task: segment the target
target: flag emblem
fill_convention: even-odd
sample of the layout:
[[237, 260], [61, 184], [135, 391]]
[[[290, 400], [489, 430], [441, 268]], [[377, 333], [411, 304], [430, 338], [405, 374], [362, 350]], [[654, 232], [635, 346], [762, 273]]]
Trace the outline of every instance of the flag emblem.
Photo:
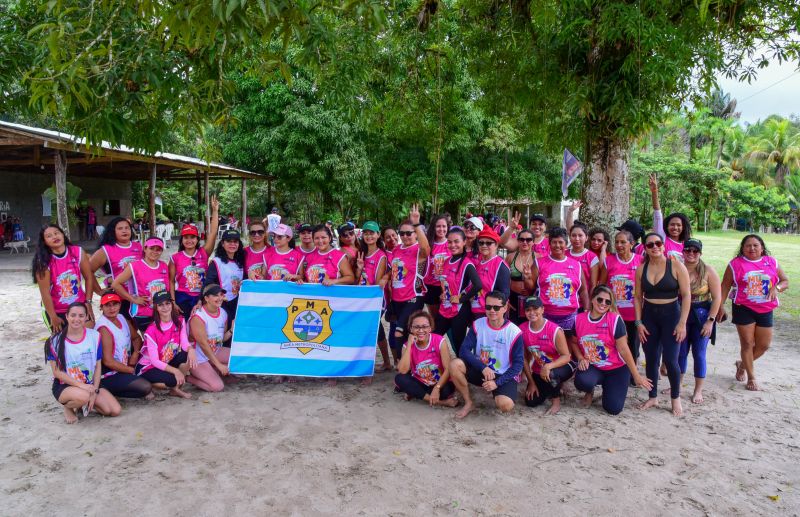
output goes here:
[[281, 349], [296, 349], [305, 356], [313, 350], [330, 351], [330, 346], [323, 343], [332, 333], [330, 323], [332, 311], [328, 300], [322, 300], [295, 298], [287, 309], [287, 319], [282, 331], [289, 341], [281, 344]]

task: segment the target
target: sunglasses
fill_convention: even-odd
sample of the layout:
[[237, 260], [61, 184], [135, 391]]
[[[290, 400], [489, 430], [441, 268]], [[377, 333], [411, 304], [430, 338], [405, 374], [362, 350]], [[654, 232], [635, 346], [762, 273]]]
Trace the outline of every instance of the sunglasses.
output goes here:
[[485, 241], [481, 240], [483, 241], [478, 241], [478, 246], [484, 246], [486, 247], [491, 246], [496, 244], [495, 242], [490, 240], [489, 241]]
[[266, 232], [263, 230], [253, 230], [249, 231], [249, 233], [250, 236], [261, 236], [265, 235]]
[[464, 229], [472, 231], [477, 230], [477, 227], [472, 224], [468, 223], [464, 225]]
[[696, 248], [684, 248], [684, 253], [700, 253], [700, 250]]
[[344, 232], [340, 235], [343, 237], [350, 237], [354, 235], [355, 233], [352, 231], [346, 231], [348, 232]]
[[487, 304], [485, 307], [486, 311], [496, 311], [496, 312], [501, 310], [506, 306], [502, 305], [492, 305]]
[[418, 331], [427, 330], [431, 328], [430, 325], [415, 325], [411, 326], [411, 328], [412, 331]]
[[660, 248], [663, 246], [663, 242], [659, 241], [652, 241], [645, 244], [646, 248], [651, 249], [655, 248], [656, 247]]
[[412, 231], [401, 231], [397, 232], [401, 237], [405, 236], [406, 237], [413, 235], [415, 233]]
[[594, 300], [599, 304], [609, 306], [613, 305], [612, 304], [612, 300], [608, 298], [603, 298], [599, 297]]
[[523, 243], [530, 243], [534, 241], [534, 239], [532, 238], [517, 238], [518, 242]]
[[191, 260], [191, 266], [196, 266], [196, 261], [195, 257], [192, 257]]

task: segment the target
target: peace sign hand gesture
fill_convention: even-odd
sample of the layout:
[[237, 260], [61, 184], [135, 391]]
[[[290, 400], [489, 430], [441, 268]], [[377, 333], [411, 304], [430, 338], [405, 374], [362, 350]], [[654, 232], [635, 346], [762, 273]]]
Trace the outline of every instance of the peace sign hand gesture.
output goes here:
[[509, 226], [510, 226], [516, 231], [517, 228], [519, 224], [521, 217], [521, 215], [519, 211], [515, 211], [513, 217], [511, 215], [511, 211], [509, 207], [508, 212], [508, 216], [507, 218], [509, 222]]
[[211, 205], [212, 211], [214, 214], [218, 214], [220, 204], [218, 199], [216, 195], [212, 195], [211, 198]]
[[522, 271], [524, 279], [525, 278], [531, 278], [532, 276], [532, 268], [530, 263], [524, 263], [523, 266]]
[[651, 192], [657, 192], [658, 190], [658, 182], [657, 178], [655, 174], [651, 174], [650, 173], [648, 182], [649, 184], [649, 188]]
[[363, 270], [365, 265], [364, 258], [364, 253], [362, 252], [358, 252], [356, 262], [357, 267], [359, 270]]
[[419, 206], [416, 202], [410, 206], [411, 208], [409, 214], [409, 219], [413, 225], [417, 225], [420, 221], [420, 217]]

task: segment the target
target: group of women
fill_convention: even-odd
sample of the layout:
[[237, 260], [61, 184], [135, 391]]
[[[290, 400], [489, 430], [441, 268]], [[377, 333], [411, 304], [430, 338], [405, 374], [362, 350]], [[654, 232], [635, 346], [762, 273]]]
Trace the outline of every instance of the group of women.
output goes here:
[[[517, 382], [526, 377], [525, 404], [534, 407], [550, 401], [549, 414], [559, 411], [562, 385], [572, 378], [588, 407], [598, 384], [602, 389], [602, 407], [611, 414], [622, 412], [629, 385], [647, 388], [650, 396], [639, 408], [645, 409], [658, 405], [659, 367], [663, 360], [674, 415], [681, 415], [680, 388], [691, 351], [694, 364], [695, 387], [692, 402], [702, 403], [708, 341], [714, 337], [716, 323], [728, 318], [722, 303], [732, 291], [732, 313], [741, 341], [741, 360], [736, 362], [736, 377], [751, 390], [758, 390], [753, 364], [771, 344], [773, 311], [789, 281], [758, 235], [747, 235], [721, 278], [702, 258], [703, 243], [692, 238], [688, 219], [683, 214], [660, 215], [657, 182], [650, 180], [657, 230], [648, 233], [633, 219], [616, 228], [611, 247], [609, 233], [568, 218], [569, 229], [548, 227], [545, 217], [535, 213], [524, 230], [516, 213], [502, 236], [474, 215], [455, 226], [448, 214], [434, 215], [424, 227], [416, 204], [396, 228], [365, 221], [359, 236], [350, 222], [338, 228], [339, 247], [334, 248], [330, 225], [279, 225], [267, 235], [267, 224], [253, 221], [247, 229], [249, 245], [245, 246], [238, 231], [225, 230], [218, 243], [208, 238], [203, 245], [197, 228], [189, 224], [180, 231], [179, 250], [164, 261], [162, 240], [150, 237], [142, 246], [133, 240], [129, 220], [113, 219], [93, 256], [73, 244], [55, 224], [41, 229], [32, 274], [41, 291], [44, 317], [53, 332], [44, 349], [53, 371], [53, 395], [63, 405], [66, 421], [75, 422], [78, 409], [114, 416], [121, 410], [115, 397], [153, 397], [153, 388], [168, 389], [173, 396], [189, 398], [185, 382], [205, 391], [219, 391], [232, 380], [227, 365], [240, 284], [245, 279], [381, 286], [385, 291], [385, 317], [389, 332], [381, 324], [377, 341], [384, 371], [398, 370], [394, 385], [408, 398], [424, 399], [433, 405], [457, 406], [457, 391], [465, 400], [462, 417], [471, 410], [463, 360], [485, 362], [482, 385], [490, 385], [498, 408], [509, 411], [516, 399], [493, 382], [510, 360], [498, 359], [479, 340], [495, 331], [494, 322], [512, 325], [523, 341], [524, 365], [510, 376]], [[218, 203], [213, 199], [210, 235], [217, 235]], [[100, 295], [100, 316], [93, 315], [92, 295]], [[638, 372], [640, 347], [646, 358], [645, 376]]]

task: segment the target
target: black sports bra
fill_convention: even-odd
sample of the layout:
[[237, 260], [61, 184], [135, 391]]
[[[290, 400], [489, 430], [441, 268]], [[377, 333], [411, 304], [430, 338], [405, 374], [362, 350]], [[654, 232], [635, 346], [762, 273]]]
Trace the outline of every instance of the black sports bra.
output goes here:
[[649, 281], [647, 274], [649, 264], [645, 263], [642, 274], [642, 290], [645, 298], [650, 299], [670, 299], [677, 298], [679, 294], [679, 287], [677, 279], [672, 275], [672, 268], [671, 259], [667, 259], [665, 270], [663, 277], [654, 285]]

